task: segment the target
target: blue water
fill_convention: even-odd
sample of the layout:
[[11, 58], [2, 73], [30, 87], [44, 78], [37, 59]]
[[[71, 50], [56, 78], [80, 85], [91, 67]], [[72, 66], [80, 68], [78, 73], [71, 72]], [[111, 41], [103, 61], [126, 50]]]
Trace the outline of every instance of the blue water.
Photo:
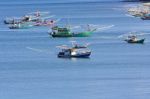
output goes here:
[[[36, 2], [35, 0], [33, 2], [28, 0], [24, 2], [17, 0], [12, 3], [4, 0], [0, 4], [0, 21], [1, 19], [0, 28], [0, 99], [149, 99], [150, 97], [150, 51], [150, 36], [146, 35], [140, 36], [147, 39], [144, 45], [136, 44], [128, 44], [118, 37], [119, 36], [128, 32], [132, 31], [136, 31], [150, 33], [150, 21], [144, 21], [137, 18], [130, 17], [125, 14], [127, 14], [125, 9], [129, 6], [136, 5], [136, 3], [109, 2], [95, 2], [57, 3], [58, 1], [54, 3], [50, 1], [51, 2], [46, 3], [41, 1]], [[65, 25], [69, 18], [69, 23], [73, 25], [93, 24], [106, 26], [113, 25], [113, 27], [103, 30], [99, 31], [95, 33], [90, 37], [82, 38], [53, 38], [49, 36], [47, 32], [49, 29], [49, 27], [43, 27], [20, 30], [10, 30], [7, 26], [3, 24], [3, 19], [8, 16], [20, 16], [26, 13], [31, 12], [36, 10], [45, 11], [49, 11], [57, 17], [55, 18], [60, 18], [62, 20], [57, 24], [61, 25]], [[55, 47], [58, 45], [65, 44], [69, 45], [72, 40], [83, 43], [91, 43], [90, 49], [92, 50], [92, 54], [90, 58], [86, 59], [61, 59], [57, 58], [57, 54], [59, 50]]]

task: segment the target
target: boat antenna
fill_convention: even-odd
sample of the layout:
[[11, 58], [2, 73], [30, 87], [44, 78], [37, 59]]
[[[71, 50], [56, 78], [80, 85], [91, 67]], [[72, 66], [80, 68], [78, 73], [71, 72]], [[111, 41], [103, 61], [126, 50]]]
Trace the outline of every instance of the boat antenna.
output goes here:
[[66, 27], [70, 29], [72, 27], [70, 25], [69, 14], [67, 18], [67, 23]]

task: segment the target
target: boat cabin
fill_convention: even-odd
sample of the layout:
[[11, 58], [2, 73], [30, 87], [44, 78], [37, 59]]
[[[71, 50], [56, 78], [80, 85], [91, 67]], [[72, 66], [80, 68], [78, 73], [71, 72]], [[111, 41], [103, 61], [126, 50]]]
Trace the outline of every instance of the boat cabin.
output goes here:
[[70, 35], [71, 34], [70, 29], [66, 28], [62, 28], [57, 26], [53, 27], [52, 28], [52, 33], [50, 34], [55, 35]]

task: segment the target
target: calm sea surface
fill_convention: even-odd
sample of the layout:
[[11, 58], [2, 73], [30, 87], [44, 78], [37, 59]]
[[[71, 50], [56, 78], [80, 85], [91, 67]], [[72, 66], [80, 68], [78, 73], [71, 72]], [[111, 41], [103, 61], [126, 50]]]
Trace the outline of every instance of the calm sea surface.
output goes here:
[[[139, 37], [146, 38], [146, 42], [142, 45], [138, 44], [128, 44], [118, 37], [123, 34], [127, 33], [131, 31], [136, 31], [150, 33], [150, 21], [144, 21], [138, 18], [134, 18], [127, 15], [126, 11], [127, 7], [129, 7], [137, 3], [105, 2], [96, 2], [92, 3], [88, 2], [72, 3], [66, 3], [32, 2], [19, 2], [19, 0], [15, 2], [4, 2], [4, 0], [0, 4], [0, 99], [150, 99], [150, 35], [144, 35]], [[73, 25], [78, 25], [91, 24], [103, 26], [112, 26], [114, 27], [102, 29], [94, 34], [90, 37], [82, 38], [53, 38], [48, 35], [48, 27], [37, 27], [29, 29], [15, 30], [10, 30], [7, 26], [3, 24], [3, 19], [8, 16], [21, 16], [29, 12], [38, 11], [36, 10], [45, 11], [49, 11], [57, 17], [54, 17], [62, 20], [57, 24], [62, 25], [66, 25], [67, 20], [69, 19], [69, 23]], [[70, 45], [72, 40], [83, 43], [91, 43], [90, 49], [92, 50], [92, 54], [90, 58], [86, 59], [61, 59], [57, 58], [57, 54], [59, 50], [55, 47], [58, 45], [65, 44]]]

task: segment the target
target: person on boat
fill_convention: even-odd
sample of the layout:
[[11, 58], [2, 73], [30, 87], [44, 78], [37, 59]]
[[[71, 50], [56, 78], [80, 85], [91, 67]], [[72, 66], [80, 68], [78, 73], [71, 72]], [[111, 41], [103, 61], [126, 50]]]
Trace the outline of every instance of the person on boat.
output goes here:
[[137, 36], [135, 35], [132, 35], [128, 36], [129, 39], [133, 41], [136, 41], [137, 40]]
[[46, 21], [46, 24], [52, 27], [56, 26], [55, 25], [55, 21], [53, 20], [49, 20], [51, 21]]
[[91, 31], [90, 25], [88, 23], [87, 25], [87, 30], [90, 31]]

